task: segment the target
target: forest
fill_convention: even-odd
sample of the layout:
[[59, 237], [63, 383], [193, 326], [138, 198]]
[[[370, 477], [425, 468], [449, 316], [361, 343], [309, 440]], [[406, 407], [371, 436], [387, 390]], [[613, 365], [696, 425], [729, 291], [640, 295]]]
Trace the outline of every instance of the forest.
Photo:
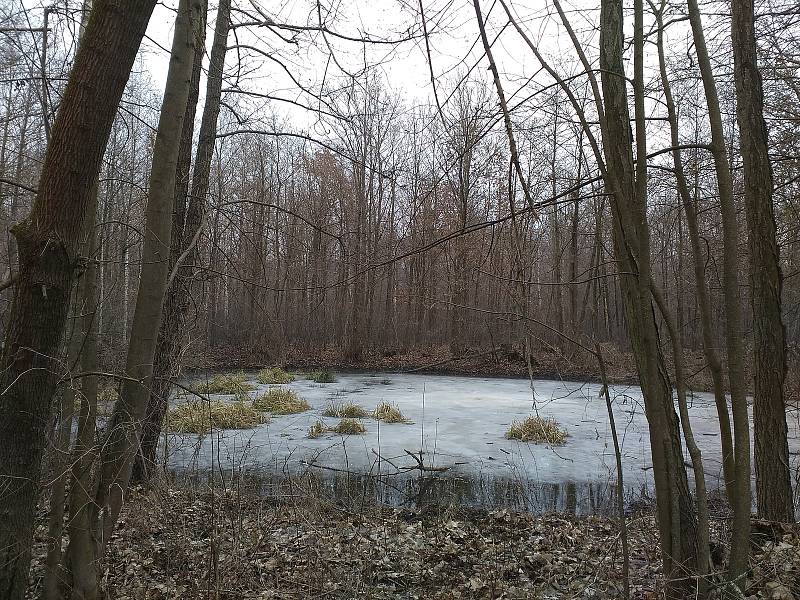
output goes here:
[[0, 0], [0, 514], [0, 600], [356, 598], [451, 598], [800, 599], [800, 84], [800, 6], [791, 0], [387, 0], [380, 2], [322, 0]]

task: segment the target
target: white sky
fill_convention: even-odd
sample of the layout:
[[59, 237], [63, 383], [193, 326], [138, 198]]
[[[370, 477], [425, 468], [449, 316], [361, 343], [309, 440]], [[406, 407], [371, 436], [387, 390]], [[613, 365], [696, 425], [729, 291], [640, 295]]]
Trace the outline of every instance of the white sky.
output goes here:
[[[329, 37], [338, 64], [354, 73], [366, 63], [376, 65], [388, 87], [410, 102], [434, 103], [425, 46], [421, 39], [394, 46], [366, 45]], [[429, 29], [433, 31], [431, 41], [434, 71], [445, 87], [472, 66], [482, 53], [472, 0], [423, 0]], [[322, 5], [337, 14], [329, 20], [329, 28], [355, 38], [366, 32], [376, 37], [397, 39], [410, 27], [419, 34], [418, 0], [325, 0]], [[300, 46], [296, 49], [263, 29], [248, 28], [238, 30], [240, 43], [247, 43], [276, 53], [298, 80], [317, 92], [325, 75], [328, 85], [343, 75], [335, 62], [330, 62], [328, 50], [321, 36], [313, 35], [315, 46], [308, 48], [308, 36], [302, 36]], [[145, 41], [147, 67], [159, 88], [163, 88], [167, 65], [167, 53], [159, 47], [169, 48], [172, 34], [173, 9], [178, 0], [167, 0], [156, 8], [147, 35], [153, 41]], [[244, 64], [255, 69], [242, 78], [240, 85], [243, 89], [308, 101], [279, 66], [250, 52]], [[509, 27], [493, 50], [501, 70], [509, 73], [509, 79], [520, 84], [539, 67], [532, 54], [516, 33]], [[268, 11], [278, 3], [254, 0], [277, 21], [299, 25], [316, 25], [316, 3], [312, 0], [286, 0], [277, 15]], [[547, 13], [545, 2], [512, 1], [514, 9], [526, 19]], [[482, 0], [483, 15], [494, 4], [489, 29], [490, 38], [505, 21], [501, 5], [490, 0]], [[543, 41], [544, 52], [558, 59], [562, 39], [546, 37]], [[573, 13], [576, 30], [587, 26], [586, 13]], [[537, 28], [529, 33], [535, 39], [541, 37], [541, 23], [533, 23]], [[228, 74], [232, 76], [236, 55], [230, 52]], [[234, 0], [237, 6], [248, 8], [252, 0]], [[281, 113], [286, 112], [286, 104], [273, 102]], [[242, 21], [244, 16], [234, 15], [233, 21]], [[235, 37], [230, 35], [229, 45], [236, 44]], [[297, 117], [293, 108], [286, 113]], [[208, 39], [209, 46], [212, 32], [209, 28]]]
[[[395, 46], [362, 44], [327, 36], [337, 61], [332, 61], [324, 38], [318, 33], [299, 34], [297, 46], [287, 43], [265, 28], [242, 27], [228, 37], [228, 45], [247, 44], [269, 53], [282, 62], [295, 78], [308, 89], [318, 93], [324, 83], [328, 88], [346, 80], [340, 68], [354, 72], [366, 65], [375, 65], [386, 86], [409, 105], [434, 103], [424, 42], [421, 38]], [[483, 55], [472, 0], [423, 0], [429, 30], [434, 71], [438, 79], [440, 99], [444, 99], [453, 85]], [[420, 34], [418, 0], [319, 0], [329, 29], [355, 38], [367, 33], [377, 38], [396, 39], [409, 32]], [[551, 0], [508, 0], [519, 21], [554, 67], [564, 73], [576, 73], [578, 68], [571, 42], [558, 21]], [[277, 96], [317, 107], [315, 98], [302, 92], [278, 64], [251, 51], [243, 50], [241, 64], [235, 50], [228, 53], [225, 88], [237, 83], [242, 90]], [[156, 95], [163, 91], [177, 0], [161, 0], [154, 11], [137, 67], [150, 73]], [[508, 25], [493, 49], [509, 97], [527, 84], [528, 78], [536, 76], [538, 82], [551, 83], [547, 76], [539, 75], [539, 64], [513, 28]], [[302, 26], [317, 25], [317, 0], [233, 0], [234, 7], [255, 13], [252, 6], [257, 6], [276, 21]], [[315, 122], [316, 115], [283, 102], [258, 100], [241, 113], [253, 121], [269, 122], [273, 114], [296, 129], [306, 129], [316, 136], [326, 134]], [[562, 0], [562, 4], [591, 58], [597, 53], [594, 26], [598, 18], [598, 3], [587, 0]], [[490, 12], [488, 34], [491, 41], [507, 20], [500, 3], [495, 0], [480, 0], [484, 17]], [[686, 24], [678, 23], [669, 32], [677, 53], [686, 43]], [[17, 0], [30, 9], [30, 19], [35, 24], [41, 21], [41, 7], [51, 0]], [[207, 43], [210, 48], [217, 0], [211, 0]], [[485, 59], [472, 75], [489, 81]], [[81, 5], [81, 0], [55, 0], [59, 6], [74, 9]], [[655, 47], [649, 46], [650, 75], [655, 75]], [[233, 23], [250, 19], [234, 10]], [[535, 86], [528, 85], [523, 95], [530, 93]], [[715, 32], [711, 31], [708, 36], [713, 45]], [[725, 34], [716, 43], [726, 43]], [[283, 36], [291, 36], [286, 30], [281, 30]], [[653, 112], [661, 110], [655, 102]]]

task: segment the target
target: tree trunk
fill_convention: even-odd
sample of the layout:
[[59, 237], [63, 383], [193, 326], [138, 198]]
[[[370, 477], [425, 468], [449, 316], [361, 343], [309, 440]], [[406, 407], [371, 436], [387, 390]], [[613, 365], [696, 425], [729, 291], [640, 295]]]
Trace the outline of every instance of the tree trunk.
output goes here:
[[[170, 269], [175, 269], [178, 259], [189, 249], [189, 255], [185, 256], [164, 298], [162, 319], [154, 359], [152, 381], [145, 420], [142, 428], [140, 452], [136, 456], [133, 475], [134, 481], [147, 481], [152, 476], [156, 462], [156, 452], [174, 376], [178, 373], [183, 332], [189, 307], [191, 303], [191, 282], [195, 269], [196, 253], [195, 233], [201, 224], [205, 201], [188, 195], [195, 116], [199, 95], [199, 87], [202, 70], [203, 52], [194, 52], [190, 90], [183, 122], [177, 166], [170, 257]], [[197, 33], [197, 48], [205, 48], [205, 26], [199, 26]], [[203, 0], [202, 21], [205, 24], [207, 13], [207, 0]], [[213, 77], [216, 68], [213, 53], [209, 78]]]
[[[220, 108], [222, 77], [227, 46], [227, 38], [230, 26], [230, 0], [220, 0], [218, 7], [204, 110], [202, 118], [192, 176], [191, 198], [201, 203], [204, 212], [209, 189], [211, 168], [216, 139], [217, 123]], [[214, 347], [219, 341], [219, 324], [218, 295], [217, 291], [219, 276], [212, 273], [209, 295], [210, 302], [208, 320], [209, 346]], [[211, 269], [217, 268], [219, 236], [219, 211], [216, 212], [213, 228], [211, 259]]]
[[786, 373], [786, 354], [785, 331], [781, 315], [782, 277], [772, 195], [773, 187], [772, 169], [768, 153], [768, 134], [763, 114], [763, 95], [761, 75], [758, 69], [754, 22], [753, 0], [733, 0], [731, 5], [735, 87], [737, 102], [736, 109], [744, 171], [744, 194], [748, 231], [755, 373], [753, 406], [754, 442], [757, 506], [760, 516], [769, 520], [794, 522], [794, 509], [790, 475], [784, 385]]
[[666, 324], [671, 344], [676, 383], [676, 388], [681, 424], [690, 456], [695, 477], [695, 491], [697, 507], [697, 598], [703, 599], [707, 596], [709, 584], [707, 578], [711, 568], [709, 545], [709, 522], [706, 481], [702, 455], [694, 436], [688, 411], [686, 378], [683, 358], [684, 354], [675, 320], [669, 311], [663, 293], [653, 284], [653, 296]]
[[[612, 194], [613, 232], [615, 254], [621, 275], [620, 284], [628, 329], [644, 398], [649, 427], [664, 573], [669, 582], [668, 597], [683, 598], [690, 587], [688, 579], [696, 570], [696, 526], [681, 449], [677, 418], [673, 407], [672, 390], [661, 351], [651, 297], [649, 234], [646, 211], [643, 144], [641, 56], [641, 14], [636, 15], [635, 85], [637, 132], [638, 178], [634, 171], [625, 75], [623, 64], [623, 24], [621, 0], [603, 0], [601, 7], [600, 63], [605, 116], [603, 145], [606, 162], [606, 186]], [[637, 13], [641, 13], [641, 4], [637, 2]]]
[[190, 88], [195, 42], [193, 24], [202, 24], [200, 0], [180, 0], [177, 14], [169, 68], [153, 154], [142, 253], [142, 265], [125, 370], [126, 375], [108, 427], [108, 437], [104, 445], [96, 500], [97, 508], [102, 511], [101, 549], [109, 541], [120, 511], [129, 480], [134, 456], [138, 448], [138, 434], [146, 408], [152, 373], [153, 360], [162, 314], [162, 304], [168, 276], [176, 170], [184, 117]]
[[18, 243], [20, 267], [0, 367], [0, 483], [5, 500], [0, 509], [0, 597], [10, 600], [22, 599], [27, 582], [36, 503], [38, 499], [41, 462], [55, 385], [53, 364], [64, 328], [82, 224], [116, 111], [156, 0], [106, 0], [95, 7], [65, 90], [45, 156], [37, 194], [30, 216], [13, 229]]
[[705, 268], [705, 262], [702, 250], [696, 211], [687, 183], [679, 146], [678, 117], [667, 74], [663, 43], [663, 2], [662, 9], [655, 12], [659, 28], [657, 41], [661, 81], [670, 125], [673, 162], [677, 188], [685, 213], [692, 253], [698, 308], [699, 309], [704, 353], [711, 377], [720, 430], [725, 488], [731, 505], [735, 502], [735, 467], [729, 410], [725, 392], [721, 362], [714, 341], [713, 321]]
[[689, 16], [708, 109], [711, 129], [711, 151], [713, 155], [720, 199], [723, 240], [723, 294], [725, 309], [725, 334], [734, 431], [735, 491], [734, 497], [731, 548], [729, 564], [729, 578], [740, 586], [744, 585], [743, 575], [747, 567], [749, 548], [750, 516], [751, 510], [750, 427], [745, 386], [741, 315], [739, 295], [738, 225], [733, 196], [733, 186], [716, 86], [708, 53], [697, 0], [688, 0]]
[[[98, 378], [95, 374], [81, 378], [81, 401], [76, 438], [72, 455], [71, 482], [69, 501], [69, 546], [63, 561], [65, 576], [61, 584], [62, 591], [72, 588], [72, 597], [81, 600], [92, 600], [99, 595], [98, 565], [91, 559], [95, 555], [96, 541], [95, 530], [92, 526], [93, 517], [96, 513], [91, 491], [91, 474], [97, 454], [95, 443], [98, 387]], [[83, 344], [81, 355], [81, 368], [84, 373], [94, 373], [98, 371], [97, 338], [99, 322], [97, 285], [98, 269], [95, 257], [98, 252], [98, 237], [95, 229], [88, 226], [96, 221], [97, 204], [93, 202], [88, 209], [86, 218], [88, 239], [87, 251], [90, 261], [84, 274], [82, 299], [84, 306], [82, 318], [81, 337]]]

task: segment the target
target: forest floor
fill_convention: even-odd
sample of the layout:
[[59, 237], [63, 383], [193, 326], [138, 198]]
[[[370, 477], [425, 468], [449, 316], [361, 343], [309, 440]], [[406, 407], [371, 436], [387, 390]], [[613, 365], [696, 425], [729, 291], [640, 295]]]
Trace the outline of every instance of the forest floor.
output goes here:
[[[230, 489], [210, 490], [163, 484], [152, 491], [132, 490], [110, 547], [104, 581], [109, 600], [270, 599], [326, 598], [537, 599], [620, 598], [622, 589], [620, 540], [614, 520], [598, 517], [537, 516], [507, 512], [448, 509], [425, 513], [375, 506], [345, 510], [308, 495], [309, 489], [289, 497], [280, 507], [257, 496]], [[755, 546], [746, 597], [752, 599], [792, 600], [800, 597], [800, 531], [787, 525], [773, 530]], [[660, 599], [661, 582], [657, 534], [653, 519], [647, 513], [628, 519], [633, 599]], [[45, 544], [44, 517], [35, 542], [31, 597], [38, 597]]]

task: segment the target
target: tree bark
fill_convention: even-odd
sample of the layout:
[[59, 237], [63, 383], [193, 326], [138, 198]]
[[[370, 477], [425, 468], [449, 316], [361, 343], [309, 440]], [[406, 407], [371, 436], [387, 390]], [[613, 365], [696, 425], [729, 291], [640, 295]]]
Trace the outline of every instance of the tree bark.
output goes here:
[[[71, 597], [82, 600], [92, 600], [99, 595], [97, 565], [92, 559], [95, 555], [96, 541], [91, 516], [95, 514], [91, 493], [91, 473], [97, 453], [95, 442], [97, 407], [98, 378], [95, 374], [81, 378], [80, 407], [77, 432], [72, 457], [68, 528], [69, 536], [69, 547], [63, 559], [58, 591], [63, 598], [72, 591]], [[90, 259], [81, 284], [81, 295], [83, 306], [80, 335], [82, 346], [80, 359], [81, 369], [84, 373], [93, 373], [98, 371], [97, 342], [98, 321], [97, 304], [97, 264], [94, 258], [97, 253], [97, 234], [94, 228], [97, 210], [97, 202], [93, 202], [87, 210], [86, 221], [87, 237], [87, 255]]]
[[156, 0], [108, 0], [98, 2], [89, 22], [66, 87], [45, 156], [37, 194], [29, 217], [13, 229], [18, 245], [20, 267], [0, 368], [0, 488], [3, 500], [0, 510], [0, 597], [10, 600], [22, 599], [27, 584], [35, 511], [38, 498], [41, 462], [55, 385], [53, 364], [64, 329], [83, 219], [115, 114]]
[[[672, 390], [661, 350], [652, 302], [650, 271], [649, 229], [646, 211], [646, 189], [643, 147], [641, 53], [642, 44], [641, 15], [636, 17], [634, 94], [636, 103], [638, 176], [634, 169], [623, 57], [623, 21], [621, 0], [603, 0], [601, 7], [600, 67], [605, 116], [603, 145], [606, 162], [606, 185], [612, 196], [614, 250], [621, 274], [620, 285], [629, 333], [644, 398], [649, 427], [662, 555], [668, 584], [667, 597], [684, 598], [689, 589], [688, 578], [696, 571], [696, 525], [681, 448], [677, 417], [673, 408]], [[637, 2], [637, 13], [641, 13], [641, 4]]]
[[[196, 243], [189, 255], [178, 268], [178, 272], [169, 286], [164, 299], [162, 320], [155, 353], [152, 380], [145, 421], [142, 428], [140, 452], [136, 456], [133, 475], [134, 481], [148, 481], [152, 475], [156, 464], [156, 454], [173, 378], [180, 371], [180, 353], [187, 313], [191, 302], [191, 281], [195, 271], [196, 253]], [[170, 257], [170, 269], [175, 269], [177, 261], [193, 241], [195, 232], [201, 223], [204, 212], [204, 199], [190, 198], [188, 193], [189, 187], [194, 126], [202, 68], [203, 52], [194, 52], [191, 83], [184, 117], [177, 166]], [[205, 48], [205, 26], [200, 26], [197, 33], [197, 48]], [[204, 24], [207, 16], [207, 0], [203, 0], [202, 19]], [[209, 71], [213, 75], [215, 68], [212, 55], [212, 61]]]
[[125, 370], [126, 375], [108, 427], [108, 436], [104, 446], [96, 500], [102, 524], [100, 543], [102, 548], [109, 541], [119, 514], [130, 477], [133, 460], [138, 447], [138, 437], [149, 394], [157, 336], [162, 316], [162, 306], [169, 269], [172, 217], [179, 148], [190, 87], [196, 39], [192, 24], [200, 24], [201, 0], [181, 0], [178, 9], [169, 67], [153, 154], [142, 253], [142, 265]]
[[761, 518], [777, 521], [794, 522], [794, 510], [789, 462], [784, 384], [786, 373], [786, 353], [785, 330], [781, 313], [782, 277], [773, 202], [773, 177], [768, 151], [768, 134], [763, 113], [763, 94], [761, 74], [758, 69], [753, 0], [731, 0], [734, 75], [737, 103], [736, 110], [744, 172], [744, 196], [748, 231], [755, 373], [754, 378], [753, 418], [757, 507]]
[[738, 225], [733, 195], [733, 186], [715, 80], [707, 49], [697, 0], [688, 0], [689, 16], [708, 109], [711, 129], [711, 150], [714, 161], [720, 200], [723, 240], [723, 294], [725, 310], [725, 335], [734, 431], [734, 451], [735, 471], [732, 534], [728, 577], [740, 586], [744, 584], [743, 577], [748, 563], [751, 503], [750, 430], [744, 375], [744, 356], [739, 289]]
[[713, 321], [705, 268], [705, 262], [702, 250], [696, 210], [689, 189], [679, 148], [678, 117], [666, 68], [666, 61], [663, 44], [663, 8], [657, 11], [654, 7], [659, 30], [657, 41], [661, 81], [670, 125], [673, 162], [678, 194], [684, 209], [692, 253], [697, 299], [702, 335], [704, 353], [711, 377], [720, 430], [723, 465], [723, 476], [728, 499], [732, 506], [735, 501], [735, 466], [730, 418], [725, 390], [721, 363], [714, 341]]

